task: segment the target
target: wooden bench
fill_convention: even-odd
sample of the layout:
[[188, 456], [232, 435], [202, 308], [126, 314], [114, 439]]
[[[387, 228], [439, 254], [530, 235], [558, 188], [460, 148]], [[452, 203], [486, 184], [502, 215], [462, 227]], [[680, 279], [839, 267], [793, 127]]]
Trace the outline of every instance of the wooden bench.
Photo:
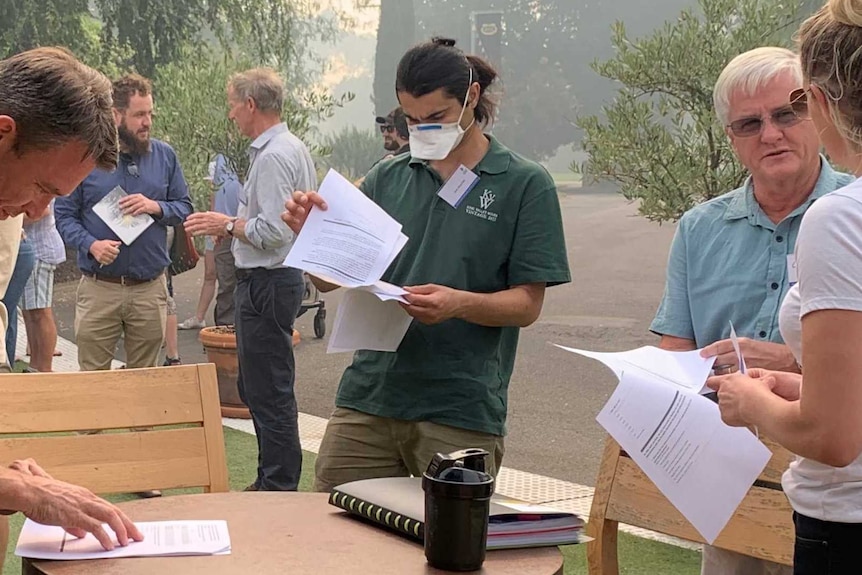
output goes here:
[[[587, 532], [594, 540], [587, 544], [589, 575], [618, 575], [617, 536], [619, 522], [644, 528], [690, 541], [704, 543], [698, 532], [667, 499], [613, 439], [609, 437], [606, 443], [596, 483]], [[787, 565], [792, 565], [794, 537], [792, 511], [780, 484], [781, 476], [793, 457], [787, 450], [771, 441], [763, 439], [774, 455], [758, 480], [748, 493], [727, 525], [713, 544], [717, 547]]]

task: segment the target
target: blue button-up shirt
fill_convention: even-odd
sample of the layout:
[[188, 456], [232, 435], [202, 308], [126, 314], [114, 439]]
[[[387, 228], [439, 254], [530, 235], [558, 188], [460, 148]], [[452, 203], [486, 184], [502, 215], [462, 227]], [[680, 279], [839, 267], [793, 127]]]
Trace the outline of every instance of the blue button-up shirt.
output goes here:
[[[79, 269], [85, 273], [117, 277], [124, 276], [148, 281], [161, 274], [170, 263], [166, 242], [167, 227], [180, 224], [193, 211], [187, 185], [174, 150], [166, 143], [151, 138], [150, 152], [142, 156], [122, 154], [118, 168], [112, 172], [95, 169], [69, 196], [56, 199], [55, 212], [57, 228], [66, 244], [77, 249]], [[118, 185], [130, 195], [139, 193], [159, 203], [162, 213], [161, 217], [152, 216], [155, 221], [129, 246], [122, 244], [117, 259], [109, 265], [102, 267], [88, 251], [96, 240], [120, 240], [93, 210], [93, 206]]]
[[217, 154], [215, 161], [215, 165], [213, 179], [213, 183], [216, 187], [216, 191], [214, 197], [214, 211], [233, 217], [237, 216], [239, 197], [242, 190], [242, 184], [240, 183], [236, 174], [230, 167], [227, 160], [222, 154]]
[[788, 272], [788, 257], [793, 255], [797, 235], [803, 214], [816, 199], [853, 181], [854, 176], [834, 171], [825, 158], [821, 158], [821, 171], [814, 189], [807, 200], [776, 225], [769, 219], [754, 197], [752, 182], [750, 176], [741, 188], [692, 208], [681, 217], [670, 250], [664, 296], [649, 330], [659, 334], [693, 340], [698, 348], [729, 337], [731, 320], [738, 335], [758, 340], [783, 343], [778, 327], [778, 312], [790, 284]]

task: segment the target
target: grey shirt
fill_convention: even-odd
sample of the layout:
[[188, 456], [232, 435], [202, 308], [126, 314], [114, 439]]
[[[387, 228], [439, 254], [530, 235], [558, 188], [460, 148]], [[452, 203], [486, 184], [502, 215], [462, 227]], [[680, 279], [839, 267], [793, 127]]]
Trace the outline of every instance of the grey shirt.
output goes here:
[[248, 242], [233, 239], [232, 248], [236, 267], [242, 269], [262, 267], [270, 269], [281, 267], [293, 243], [294, 235], [280, 217], [284, 210], [285, 203], [295, 190], [313, 190], [317, 188], [317, 178], [312, 158], [306, 146], [290, 132], [284, 123], [280, 123], [265, 131], [252, 142], [249, 152], [251, 162], [248, 176], [239, 197], [237, 217], [246, 221], [245, 232]]

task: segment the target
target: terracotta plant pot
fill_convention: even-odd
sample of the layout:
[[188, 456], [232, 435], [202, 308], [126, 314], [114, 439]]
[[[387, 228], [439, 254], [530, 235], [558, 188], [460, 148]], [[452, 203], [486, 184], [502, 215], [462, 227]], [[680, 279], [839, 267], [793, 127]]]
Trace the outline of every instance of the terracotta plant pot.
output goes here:
[[[236, 333], [233, 326], [216, 326], [202, 329], [199, 334], [199, 339], [207, 354], [208, 361], [216, 366], [222, 418], [223, 417], [249, 419], [251, 417], [247, 407], [240, 398], [237, 386], [238, 368]], [[293, 330], [293, 345], [297, 346], [300, 341], [299, 331]]]

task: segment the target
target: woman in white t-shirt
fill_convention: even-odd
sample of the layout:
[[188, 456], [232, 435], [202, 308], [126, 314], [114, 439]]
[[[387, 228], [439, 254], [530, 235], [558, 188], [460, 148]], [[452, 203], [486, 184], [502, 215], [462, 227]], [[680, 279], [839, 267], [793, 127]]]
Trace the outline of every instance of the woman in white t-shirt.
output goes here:
[[[796, 243], [798, 283], [787, 295], [780, 313], [781, 334], [803, 369], [803, 375], [752, 369], [747, 375], [737, 374], [712, 378], [708, 384], [718, 391], [722, 419], [732, 426], [754, 426], [798, 456], [783, 476], [783, 487], [795, 512], [796, 540], [794, 558], [794, 575], [862, 574], [862, 180], [858, 180], [818, 200], [805, 214]], [[799, 33], [801, 60], [806, 88], [788, 95], [796, 113], [812, 120], [831, 159], [860, 176], [862, 172], [862, 0], [831, 0], [802, 26]]]

